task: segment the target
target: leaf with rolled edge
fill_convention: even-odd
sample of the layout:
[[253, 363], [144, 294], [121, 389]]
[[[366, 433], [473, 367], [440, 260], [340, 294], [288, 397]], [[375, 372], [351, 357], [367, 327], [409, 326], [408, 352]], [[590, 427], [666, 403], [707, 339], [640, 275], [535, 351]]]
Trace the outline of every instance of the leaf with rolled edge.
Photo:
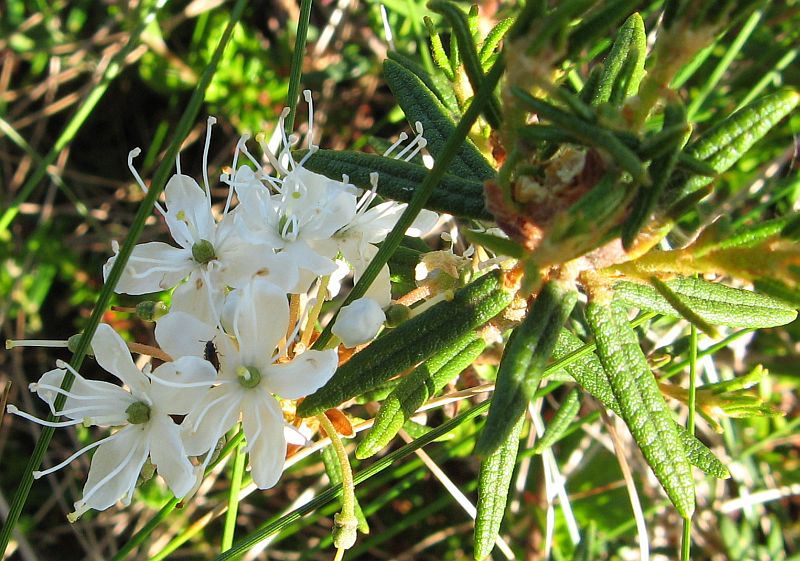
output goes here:
[[671, 147], [667, 148], [664, 153], [652, 161], [649, 170], [654, 180], [652, 185], [648, 187], [639, 187], [627, 218], [622, 226], [621, 239], [624, 248], [628, 251], [632, 247], [639, 233], [650, 220], [661, 194], [666, 187], [678, 161], [679, 155], [692, 130], [686, 121], [686, 111], [681, 102], [667, 104], [664, 113], [664, 126], [662, 130], [669, 128], [679, 127], [683, 134], [679, 136], [672, 137]]
[[511, 303], [514, 294], [503, 285], [503, 279], [499, 271], [493, 271], [477, 279], [455, 292], [452, 300], [440, 302], [376, 339], [365, 349], [357, 353], [347, 362], [339, 367], [327, 384], [303, 400], [297, 407], [297, 414], [304, 417], [314, 416], [347, 400], [377, 387], [394, 375], [416, 365], [493, 318]]
[[572, 285], [556, 281], [548, 281], [540, 291], [533, 306], [521, 324], [514, 329], [507, 344], [498, 369], [495, 390], [486, 423], [476, 443], [476, 455], [489, 455], [505, 441], [519, 418], [523, 416], [530, 401], [537, 389], [546, 365], [562, 327], [577, 301], [577, 293]]
[[474, 558], [479, 561], [489, 556], [496, 542], [504, 515], [512, 477], [519, 447], [519, 439], [525, 417], [521, 417], [514, 425], [503, 443], [493, 452], [481, 462], [478, 484], [478, 496], [474, 535]]
[[624, 310], [611, 304], [603, 304], [590, 301], [586, 308], [586, 317], [596, 339], [597, 351], [613, 393], [620, 408], [621, 415], [651, 468], [678, 512], [686, 519], [691, 518], [695, 505], [694, 482], [690, 465], [673, 418], [639, 344], [638, 337], [626, 320]]
[[[458, 51], [461, 58], [462, 64], [474, 92], [478, 91], [484, 79], [483, 69], [469, 26], [466, 15], [454, 4], [445, 0], [431, 0], [428, 4], [428, 8], [443, 15], [450, 24], [458, 46]], [[484, 115], [491, 128], [498, 129], [502, 120], [502, 114], [499, 101], [493, 93], [484, 110]]]
[[[581, 387], [597, 399], [608, 409], [621, 417], [621, 409], [612, 391], [601, 362], [595, 353], [586, 351], [581, 357], [571, 362], [563, 368]], [[689, 433], [680, 425], [676, 423], [681, 442], [691, 463], [708, 474], [720, 479], [726, 479], [730, 477], [730, 473], [726, 466], [700, 441], [694, 436]], [[587, 346], [575, 335], [565, 329], [560, 334], [553, 355], [554, 360], [559, 361], [574, 353], [592, 346]]]
[[[670, 280], [665, 283], [680, 299], [692, 311], [710, 324], [737, 327], [763, 328], [784, 325], [794, 320], [797, 315], [796, 310], [784, 302], [758, 293], [692, 277], [684, 277]], [[655, 288], [648, 285], [625, 281], [614, 284], [615, 298], [637, 307], [673, 317], [683, 317]]]
[[[347, 175], [351, 183], [363, 189], [371, 189], [370, 174], [374, 172], [379, 173], [378, 194], [402, 202], [409, 202], [415, 191], [421, 184], [428, 172], [424, 166], [387, 157], [350, 151], [319, 150], [303, 164], [307, 169], [334, 179], [341, 179], [343, 174]], [[458, 216], [483, 220], [492, 220], [492, 216], [485, 207], [482, 183], [452, 175], [445, 175], [439, 185], [433, 192], [426, 205], [429, 209], [444, 212]], [[297, 157], [302, 157], [305, 151], [297, 151]]]
[[561, 439], [575, 416], [579, 411], [581, 404], [580, 390], [573, 389], [566, 397], [560, 406], [555, 415], [549, 423], [542, 437], [538, 439], [532, 451], [535, 454], [540, 454], [546, 449], [550, 447]]
[[[758, 99], [734, 113], [707, 131], [690, 146], [689, 154], [694, 157], [709, 164], [720, 174], [729, 169], [759, 140], [780, 121], [795, 108], [800, 100], [800, 94], [792, 89], [784, 89]], [[710, 183], [712, 178], [695, 176], [679, 183], [665, 192], [663, 200], [667, 202], [684, 197]]]
[[396, 435], [403, 426], [428, 399], [440, 391], [444, 385], [469, 366], [485, 349], [486, 343], [477, 333], [471, 332], [433, 355], [425, 362], [404, 378], [391, 394], [383, 402], [374, 422], [373, 428], [360, 443], [356, 451], [356, 457], [360, 459], [368, 458], [383, 449]]
[[[415, 74], [391, 59], [387, 59], [384, 63], [384, 76], [397, 101], [410, 123], [422, 122], [428, 150], [436, 160], [442, 152], [448, 139], [454, 132], [456, 126], [448, 112], [435, 96]], [[497, 172], [468, 138], [461, 147], [447, 171], [451, 174], [475, 181], [482, 182], [495, 176]]]
[[599, 82], [596, 93], [591, 102], [595, 106], [607, 102], [617, 106], [622, 104], [626, 98], [636, 94], [640, 83], [644, 75], [644, 66], [646, 54], [646, 35], [643, 21], [639, 13], [633, 13], [624, 23], [618, 33], [611, 50], [604, 62], [604, 69]]
[[411, 72], [425, 84], [425, 85], [448, 110], [452, 112], [458, 111], [458, 103], [451, 85], [440, 75], [431, 75], [421, 66], [411, 58], [401, 54], [396, 51], [391, 50], [387, 53], [387, 57], [401, 65], [407, 70]]
[[491, 251], [497, 255], [501, 255], [518, 259], [522, 258], [524, 254], [524, 249], [518, 244], [510, 239], [490, 234], [486, 232], [482, 232], [466, 229], [460, 233], [471, 243], [480, 245]]

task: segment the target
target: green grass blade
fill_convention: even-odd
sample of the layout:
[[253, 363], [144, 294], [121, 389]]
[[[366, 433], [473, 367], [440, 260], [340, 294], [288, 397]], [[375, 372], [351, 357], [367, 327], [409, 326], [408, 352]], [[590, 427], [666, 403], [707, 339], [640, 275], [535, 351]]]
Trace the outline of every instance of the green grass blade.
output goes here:
[[225, 517], [222, 538], [221, 551], [225, 551], [231, 547], [234, 537], [238, 512], [239, 500], [239, 494], [242, 484], [247, 455], [245, 451], [245, 443], [241, 442], [234, 451], [234, 458], [231, 470], [231, 481], [228, 493], [228, 508]]
[[289, 135], [293, 133], [297, 105], [299, 97], [302, 74], [302, 68], [305, 52], [305, 48], [308, 32], [312, 0], [301, 0], [300, 11], [297, 32], [291, 65], [287, 101], [290, 111], [285, 122], [286, 128], [286, 134]]

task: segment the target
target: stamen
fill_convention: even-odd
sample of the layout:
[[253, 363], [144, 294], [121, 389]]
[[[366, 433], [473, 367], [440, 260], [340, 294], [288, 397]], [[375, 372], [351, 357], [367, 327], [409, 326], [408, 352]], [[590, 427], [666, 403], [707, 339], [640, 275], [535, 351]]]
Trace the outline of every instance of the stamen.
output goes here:
[[7, 351], [18, 347], [36, 347], [59, 348], [68, 348], [69, 341], [59, 340], [42, 340], [38, 339], [20, 340], [13, 340], [7, 339], [5, 342], [5, 347]]
[[164, 386], [183, 389], [186, 388], [191, 388], [208, 387], [212, 386], [214, 381], [219, 382], [220, 384], [231, 383], [226, 380], [218, 381], [218, 380], [202, 382], [176, 382], [163, 379], [156, 376], [151, 373], [147, 373], [146, 376], [152, 381]]
[[36, 479], [54, 472], [70, 464], [74, 460], [86, 452], [99, 446], [104, 443], [109, 442], [117, 438], [121, 431], [115, 433], [88, 445], [85, 447], [79, 450], [57, 465], [42, 471], [33, 471], [32, 476]]
[[408, 135], [404, 132], [401, 132], [399, 136], [398, 135], [398, 140], [393, 143], [383, 154], [384, 157], [388, 157], [395, 149], [408, 139]]
[[96, 395], [80, 395], [49, 384], [36, 383], [35, 382], [28, 385], [30, 392], [35, 392], [40, 389], [52, 391], [54, 392], [76, 400], [93, 401], [104, 401], [108, 399], [108, 396]]
[[180, 154], [179, 152], [176, 156], [176, 174], [181, 175], [181, 169]]
[[315, 145], [310, 145], [308, 151], [297, 165], [299, 167], [303, 167], [303, 166], [307, 160], [319, 150], [319, 146]]
[[[138, 172], [133, 165], [133, 160], [141, 154], [141, 149], [138, 147], [130, 151], [128, 155], [128, 166], [135, 180], [144, 193], [148, 193], [148, 189]], [[154, 201], [154, 206], [162, 215], [166, 215], [166, 210], [162, 207], [158, 201]], [[178, 168], [178, 174], [180, 174], [180, 170]]]
[[416, 147], [404, 160], [408, 162], [412, 159], [427, 145], [427, 139], [420, 137]]
[[207, 198], [209, 209], [211, 205], [211, 193], [208, 178], [208, 157], [210, 146], [211, 134], [213, 125], [216, 123], [216, 118], [210, 115], [207, 120], [207, 127], [206, 136], [203, 154], [203, 176]]
[[384, 4], [380, 4], [381, 17], [383, 24], [383, 28], [386, 40], [390, 51], [396, 51], [395, 45], [393, 39], [393, 35], [388, 19], [388, 15]]
[[[306, 89], [303, 93], [304, 98], [308, 105], [308, 121], [307, 144], [309, 151], [314, 147], [313, 140], [313, 121], [314, 117], [313, 102], [312, 95], [310, 90]], [[299, 165], [302, 166], [302, 161]]]
[[316, 303], [316, 298], [312, 298], [307, 301], [294, 327], [288, 336], [283, 346], [278, 350], [277, 354], [272, 355], [271, 359], [273, 363], [277, 362], [282, 357], [287, 355], [289, 346], [294, 342], [298, 335], [302, 326], [305, 322], [310, 311]]
[[16, 406], [9, 404], [6, 408], [6, 412], [23, 418], [42, 426], [57, 428], [79, 425], [83, 423], [83, 419], [58, 422], [47, 421], [36, 417], [35, 416], [20, 410]]

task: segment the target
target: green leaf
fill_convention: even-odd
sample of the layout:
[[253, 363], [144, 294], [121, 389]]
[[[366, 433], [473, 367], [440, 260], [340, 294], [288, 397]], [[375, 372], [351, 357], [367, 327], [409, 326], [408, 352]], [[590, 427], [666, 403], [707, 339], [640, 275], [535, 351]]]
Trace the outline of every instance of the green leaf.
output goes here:
[[650, 277], [650, 283], [663, 298], [685, 319], [712, 338], [718, 338], [718, 333], [714, 327], [707, 322], [682, 301], [681, 297], [677, 294], [665, 283], [656, 277]]
[[380, 337], [340, 367], [326, 385], [300, 403], [297, 410], [298, 415], [306, 417], [316, 415], [345, 401], [381, 385], [392, 376], [414, 366], [488, 321], [503, 310], [511, 302], [513, 295], [503, 287], [500, 272], [493, 272], [479, 278], [456, 292], [452, 300], [440, 302]]
[[658, 146], [663, 147], [664, 153], [656, 158], [649, 167], [649, 172], [654, 181], [649, 187], [640, 187], [633, 202], [629, 215], [622, 227], [621, 239], [623, 246], [626, 250], [630, 249], [642, 228], [650, 221], [651, 215], [677, 164], [682, 149], [690, 134], [691, 129], [686, 121], [686, 112], [681, 102], [669, 104], [665, 110], [665, 118], [663, 130], [679, 127], [681, 135], [671, 136], [672, 144]]
[[[305, 162], [306, 169], [337, 179], [347, 174], [350, 182], [363, 189], [371, 189], [370, 174], [374, 172], [379, 173], [378, 194], [403, 202], [409, 202], [429, 171], [424, 166], [383, 156], [349, 151], [319, 150]], [[436, 211], [445, 212], [458, 216], [491, 221], [492, 216], [485, 207], [482, 183], [452, 175], [445, 175], [428, 200], [426, 207]], [[296, 157], [302, 157], [303, 152], [298, 152]]]
[[[458, 44], [458, 50], [473, 91], [477, 92], [484, 79], [483, 70], [469, 27], [467, 19], [464, 13], [452, 3], [444, 0], [433, 0], [427, 5], [430, 9], [443, 15], [448, 21], [452, 27], [454, 35]], [[502, 120], [502, 114], [498, 99], [492, 94], [484, 111], [484, 116], [491, 127], [495, 129], [499, 128]]]
[[524, 254], [523, 248], [518, 244], [510, 239], [490, 234], [486, 232], [465, 229], [460, 233], [471, 243], [480, 245], [493, 252], [497, 255], [501, 255], [518, 259], [522, 258]]
[[505, 442], [519, 418], [523, 416], [530, 401], [537, 389], [546, 364], [555, 345], [560, 331], [578, 299], [574, 287], [564, 285], [557, 281], [551, 281], [544, 285], [533, 306], [521, 324], [515, 328], [507, 344], [498, 370], [495, 390], [486, 424], [476, 444], [476, 455], [488, 455]]
[[687, 519], [691, 517], [695, 507], [694, 482], [690, 466], [675, 423], [642, 351], [636, 334], [626, 320], [623, 309], [611, 305], [591, 302], [586, 307], [586, 317], [595, 335], [598, 354], [624, 420], [648, 463], [681, 516]]
[[[566, 330], [562, 330], [553, 353], [554, 360], [560, 361], [575, 353], [582, 352], [580, 357], [571, 361], [564, 369], [581, 387], [597, 399], [606, 407], [618, 415], [622, 416], [621, 408], [612, 391], [602, 364], [596, 354], [590, 351], [594, 345], [585, 345], [578, 337]], [[701, 442], [695, 437], [686, 431], [681, 425], [676, 423], [682, 444], [691, 463], [708, 474], [721, 479], [730, 478], [730, 473], [725, 465]]]
[[[667, 281], [666, 285], [679, 297], [683, 304], [705, 321], [713, 325], [725, 325], [735, 327], [763, 328], [784, 325], [794, 320], [797, 314], [796, 310], [784, 302], [764, 295], [693, 277], [685, 277]], [[673, 307], [654, 287], [622, 280], [614, 286], [615, 297], [631, 305], [647, 310], [674, 317], [682, 317], [680, 312]]]
[[[424, 129], [424, 136], [427, 141], [427, 148], [436, 160], [438, 159], [448, 139], [455, 132], [455, 125], [445, 108], [418, 77], [401, 65], [388, 58], [384, 63], [384, 77], [410, 123], [421, 122]], [[482, 182], [495, 176], [495, 171], [471, 141], [467, 139], [456, 154], [448, 170], [449, 173], [471, 180]]]
[[450, 84], [445, 81], [440, 75], [432, 76], [421, 66], [410, 58], [395, 51], [390, 50], [387, 54], [388, 58], [396, 62], [412, 73], [424, 83], [425, 85], [448, 110], [452, 112], [458, 111], [458, 104], [454, 93]]
[[355, 456], [360, 459], [368, 458], [384, 448], [404, 425], [428, 399], [440, 391], [447, 382], [451, 380], [469, 366], [485, 349], [486, 343], [477, 333], [470, 332], [433, 355], [425, 362], [404, 378], [397, 387], [383, 402], [371, 430], [358, 446]]
[[590, 103], [595, 106], [604, 103], [610, 103], [616, 106], [620, 106], [626, 98], [635, 94], [644, 75], [644, 66], [646, 54], [646, 35], [643, 21], [639, 13], [634, 13], [625, 22], [620, 30], [609, 54], [604, 62], [604, 69], [599, 81], [596, 94]]
[[498, 22], [496, 26], [491, 30], [483, 42], [479, 52], [479, 57], [482, 68], [486, 69], [490, 63], [491, 59], [500, 43], [503, 39], [506, 33], [510, 28], [514, 21], [512, 18], [507, 18]]
[[519, 439], [524, 420], [523, 416], [514, 425], [503, 443], [493, 452], [481, 462], [479, 477], [478, 497], [474, 536], [474, 558], [479, 561], [489, 556], [498, 537], [505, 510], [511, 481], [516, 461], [519, 445]]
[[561, 439], [568, 428], [573, 419], [580, 409], [581, 403], [580, 391], [574, 388], [566, 397], [553, 418], [548, 425], [542, 437], [538, 439], [533, 449], [533, 454], [540, 454], [546, 449], [550, 447]]
[[[710, 129], [692, 144], [689, 151], [690, 155], [709, 164], [720, 174], [729, 169], [759, 140], [782, 119], [794, 109], [800, 100], [800, 94], [790, 89], [784, 89], [761, 98], [737, 111]], [[678, 188], [668, 190], [665, 194], [665, 201], [682, 198], [710, 183], [713, 179], [706, 177], [693, 177], [680, 184]]]

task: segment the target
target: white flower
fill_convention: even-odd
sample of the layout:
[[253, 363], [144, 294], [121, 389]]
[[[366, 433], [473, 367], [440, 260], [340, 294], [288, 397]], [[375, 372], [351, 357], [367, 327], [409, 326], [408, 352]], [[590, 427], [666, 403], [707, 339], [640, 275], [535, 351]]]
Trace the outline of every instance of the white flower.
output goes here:
[[331, 332], [341, 339], [346, 347], [352, 348], [370, 341], [374, 339], [386, 320], [384, 312], [376, 301], [366, 297], [357, 299], [347, 306], [340, 309]]
[[[184, 451], [178, 426], [169, 415], [186, 415], [211, 384], [216, 374], [210, 363], [195, 357], [187, 357], [163, 364], [150, 373], [136, 367], [124, 342], [108, 324], [100, 324], [92, 341], [92, 348], [99, 365], [123, 382], [125, 388], [106, 382], [85, 379], [68, 365], [59, 361], [59, 368], [46, 372], [39, 381], [29, 386], [49, 405], [51, 413], [72, 419], [51, 426], [66, 426], [79, 424], [120, 427], [113, 434], [80, 450], [58, 465], [45, 471], [33, 473], [36, 478], [60, 469], [85, 452], [96, 447], [82, 498], [76, 502], [72, 520], [89, 509], [104, 510], [122, 498], [129, 505], [143, 465], [149, 457], [176, 497], [183, 497], [191, 490], [197, 479], [197, 472]], [[68, 369], [76, 378], [69, 392], [59, 389]], [[58, 394], [67, 396], [63, 407], [59, 412], [54, 408]], [[22, 413], [9, 405], [9, 411], [43, 424], [49, 424]], [[185, 386], [177, 390], [174, 385]]]
[[283, 469], [287, 445], [284, 433], [286, 424], [279, 404], [273, 394], [289, 399], [297, 399], [313, 392], [329, 380], [338, 365], [336, 351], [307, 351], [287, 362], [285, 356], [285, 341], [289, 324], [289, 310], [286, 294], [268, 282], [256, 279], [241, 290], [232, 320], [232, 338], [225, 336], [216, 340], [220, 361], [219, 384], [210, 390], [183, 421], [181, 429], [187, 452], [192, 455], [207, 454], [205, 464], [209, 461], [211, 454], [219, 439], [241, 418], [247, 443], [253, 480], [259, 488], [269, 488], [277, 482]]
[[[134, 248], [116, 288], [117, 293], [145, 294], [177, 287], [173, 295], [173, 309], [191, 313], [210, 323], [217, 323], [225, 287], [243, 286], [254, 275], [268, 276], [274, 282], [283, 285], [296, 284], [285, 264], [286, 259], [275, 256], [270, 247], [243, 240], [234, 221], [234, 213], [226, 213], [218, 223], [212, 213], [210, 190], [207, 180], [203, 189], [191, 177], [178, 173], [169, 180], [165, 189], [166, 210], [157, 204], [178, 247], [161, 242], [141, 243]], [[108, 275], [118, 256], [118, 245], [114, 244], [115, 253], [104, 266], [104, 279]], [[136, 148], [129, 156], [129, 165], [141, 187], [147, 190], [132, 165], [132, 158], [140, 152]], [[209, 119], [206, 154], [213, 120]]]

